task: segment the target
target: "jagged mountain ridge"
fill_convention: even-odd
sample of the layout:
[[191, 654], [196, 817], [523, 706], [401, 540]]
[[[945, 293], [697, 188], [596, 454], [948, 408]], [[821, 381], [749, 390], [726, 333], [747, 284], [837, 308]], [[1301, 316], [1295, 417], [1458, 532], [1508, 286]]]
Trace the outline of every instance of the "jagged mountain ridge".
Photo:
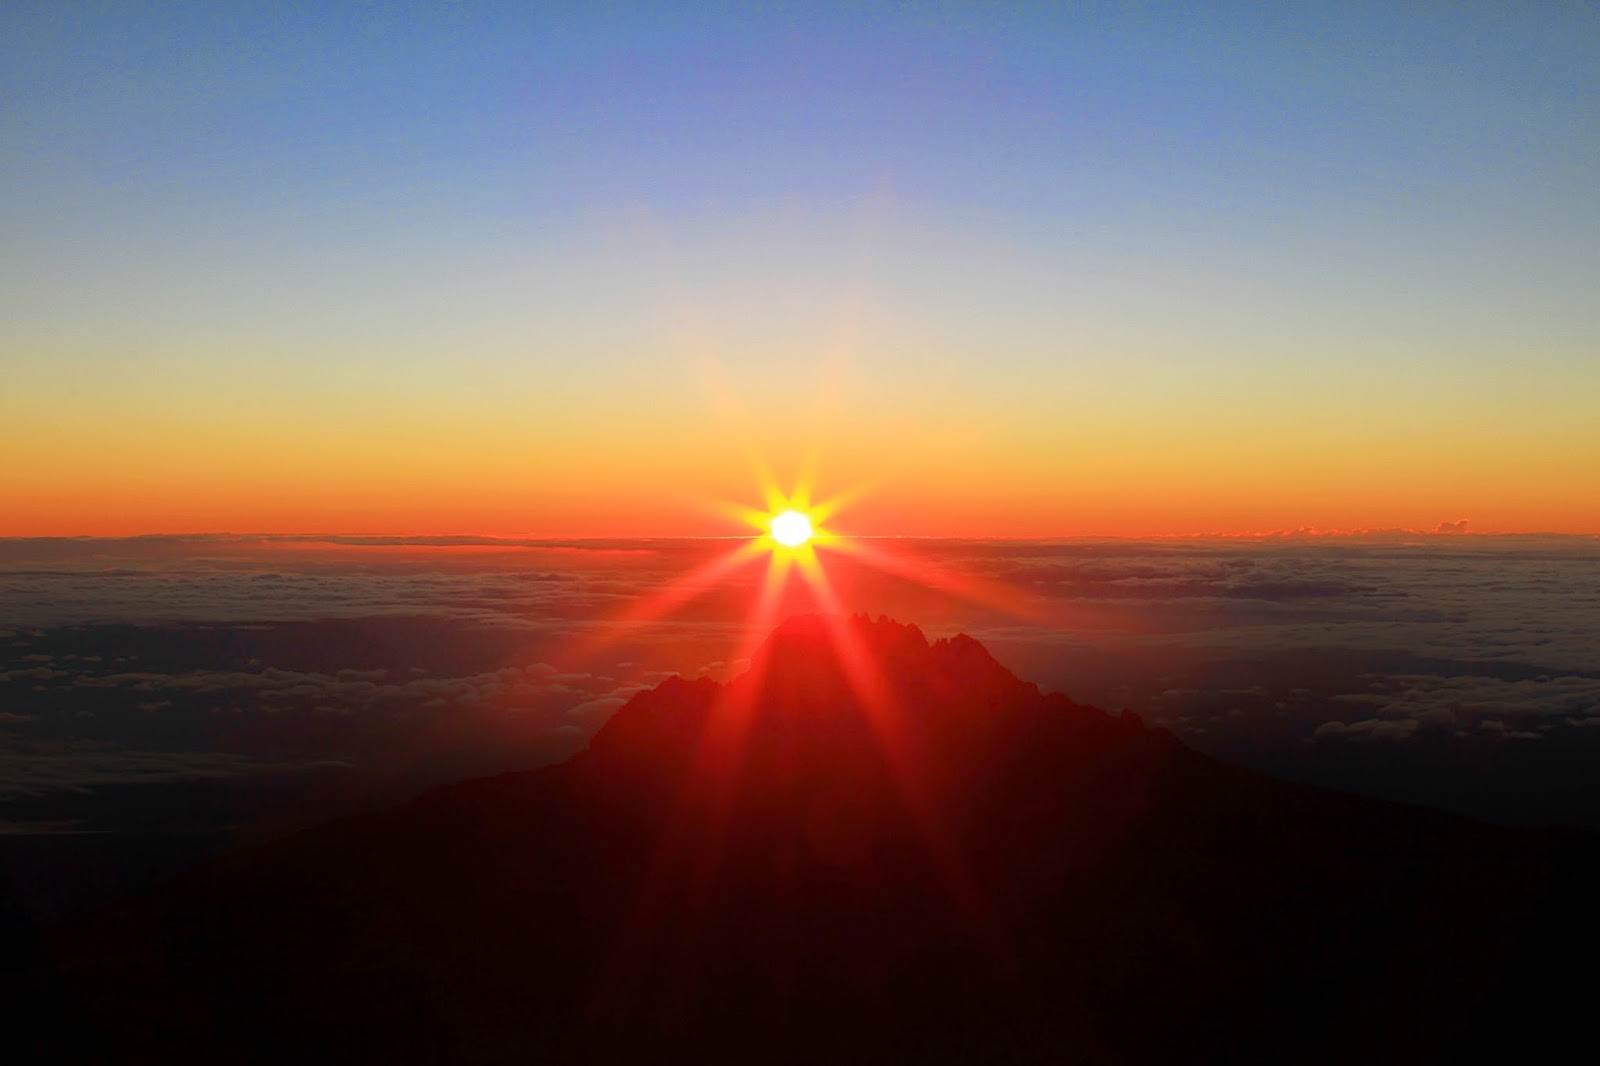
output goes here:
[[395, 810], [343, 821], [215, 863], [142, 901], [74, 928], [60, 941], [51, 1004], [72, 1026], [63, 1057], [341, 1059], [379, 1055], [418, 1061], [852, 1060], [857, 1061], [1428, 1061], [1490, 1046], [1504, 1035], [1488, 1012], [1528, 993], [1526, 968], [1553, 957], [1545, 927], [1561, 928], [1562, 840], [1282, 783], [1211, 761], [1128, 715], [1112, 716], [1019, 681], [967, 636], [930, 644], [914, 626], [852, 618], [844, 653], [825, 619], [797, 618], [778, 627], [746, 675], [731, 682], [673, 679], [632, 698], [569, 763], [442, 788]]

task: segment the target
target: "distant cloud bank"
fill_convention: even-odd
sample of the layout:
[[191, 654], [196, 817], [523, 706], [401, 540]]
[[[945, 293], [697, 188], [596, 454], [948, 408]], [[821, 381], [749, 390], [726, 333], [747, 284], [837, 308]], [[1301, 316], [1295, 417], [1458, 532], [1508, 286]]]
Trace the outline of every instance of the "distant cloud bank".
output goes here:
[[[321, 788], [346, 799], [396, 797], [440, 781], [561, 758], [577, 749], [631, 693], [673, 672], [726, 674], [762, 575], [759, 565], [728, 575], [663, 619], [618, 625], [631, 608], [730, 546], [721, 540], [506, 541], [487, 538], [226, 537], [0, 541], [0, 818], [17, 825], [100, 827], [132, 790], [217, 787], [283, 795]], [[1130, 707], [1204, 751], [1325, 783], [1384, 782], [1372, 759], [1410, 759], [1409, 779], [1437, 784], [1422, 800], [1469, 806], [1440, 782], [1464, 768], [1515, 762], [1561, 786], [1559, 768], [1600, 742], [1600, 542], [1600, 538], [1471, 535], [1463, 518], [1431, 531], [1293, 532], [1267, 537], [1037, 542], [906, 540], [890, 544], [909, 567], [1007, 590], [1027, 619], [829, 557], [825, 564], [848, 607], [916, 622], [934, 636], [970, 631], [1023, 677], [1107, 708]]]

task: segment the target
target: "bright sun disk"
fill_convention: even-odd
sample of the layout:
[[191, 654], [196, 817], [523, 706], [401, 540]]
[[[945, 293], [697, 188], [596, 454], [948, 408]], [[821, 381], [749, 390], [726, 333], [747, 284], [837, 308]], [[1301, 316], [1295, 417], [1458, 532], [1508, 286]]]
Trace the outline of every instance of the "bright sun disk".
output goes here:
[[771, 520], [770, 527], [773, 538], [780, 544], [792, 548], [802, 545], [812, 537], [813, 529], [810, 519], [803, 513], [790, 509], [776, 515]]

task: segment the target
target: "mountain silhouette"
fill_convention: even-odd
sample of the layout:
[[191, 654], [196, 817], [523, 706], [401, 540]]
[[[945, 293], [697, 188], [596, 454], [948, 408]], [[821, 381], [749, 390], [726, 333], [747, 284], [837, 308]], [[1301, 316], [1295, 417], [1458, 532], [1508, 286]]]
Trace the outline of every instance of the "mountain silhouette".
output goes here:
[[1129, 713], [1110, 715], [1018, 680], [968, 636], [929, 643], [918, 629], [882, 619], [799, 617], [782, 624], [733, 682], [674, 678], [635, 696], [568, 763], [440, 788], [396, 809], [344, 820], [217, 861], [146, 896], [65, 929], [13, 997], [37, 1023], [35, 1054], [61, 1059], [306, 1061], [1087, 1062], [1427, 1062], [1527, 1053], [1578, 1029], [1597, 990], [1593, 969], [1568, 969], [1600, 943], [1589, 909], [1596, 880], [1593, 848], [1584, 838], [1491, 827], [1444, 814], [1278, 782], [1201, 756]]

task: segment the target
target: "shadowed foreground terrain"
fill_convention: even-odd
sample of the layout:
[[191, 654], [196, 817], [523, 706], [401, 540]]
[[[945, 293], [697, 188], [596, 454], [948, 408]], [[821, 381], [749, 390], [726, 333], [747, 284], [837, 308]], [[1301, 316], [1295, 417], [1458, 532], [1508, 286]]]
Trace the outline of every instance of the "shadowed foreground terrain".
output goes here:
[[1486, 826], [1447, 815], [1274, 781], [1200, 756], [1128, 714], [1112, 716], [1019, 681], [966, 636], [930, 645], [917, 629], [883, 621], [795, 618], [776, 631], [745, 676], [728, 684], [673, 679], [630, 700], [579, 755], [561, 765], [453, 785], [386, 812], [351, 818], [222, 860], [56, 935], [37, 967], [13, 971], [11, 1000], [36, 1022], [37, 1054], [65, 1059], [524, 1061], [1426, 1061], [1537, 1055], [1581, 1020], [1595, 993], [1594, 850], [1585, 838]]

